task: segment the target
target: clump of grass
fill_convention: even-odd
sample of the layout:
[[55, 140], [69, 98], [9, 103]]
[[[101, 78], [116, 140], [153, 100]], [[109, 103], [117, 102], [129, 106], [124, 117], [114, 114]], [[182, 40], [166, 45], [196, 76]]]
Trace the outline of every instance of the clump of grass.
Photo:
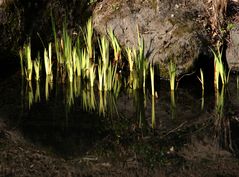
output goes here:
[[222, 51], [220, 51], [220, 47], [218, 45], [217, 47], [217, 51], [215, 51], [212, 49], [211, 49], [213, 53], [214, 57], [214, 83], [215, 87], [218, 91], [219, 87], [219, 84], [221, 80], [222, 85], [223, 85], [227, 84], [229, 80], [230, 71], [229, 69], [228, 73], [223, 63], [222, 58]]
[[176, 71], [176, 65], [171, 59], [170, 61], [168, 69], [169, 67], [169, 73], [170, 83], [170, 87], [171, 91], [174, 91], [175, 89], [175, 85]]

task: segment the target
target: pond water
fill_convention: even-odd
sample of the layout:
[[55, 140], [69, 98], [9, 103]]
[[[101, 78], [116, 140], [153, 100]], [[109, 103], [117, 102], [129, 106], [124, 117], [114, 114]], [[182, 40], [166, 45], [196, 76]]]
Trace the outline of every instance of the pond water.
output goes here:
[[18, 72], [0, 82], [0, 117], [8, 122], [8, 124], [12, 129], [16, 129], [21, 132], [24, 138], [31, 143], [55, 155], [68, 159], [78, 158], [90, 161], [105, 159], [109, 162], [123, 162], [129, 164], [141, 163], [147, 166], [152, 167], [156, 165], [168, 163], [170, 160], [175, 161], [182, 158], [191, 159], [201, 156], [206, 159], [219, 152], [227, 152], [237, 157], [239, 151], [238, 147], [239, 143], [238, 129], [239, 121], [239, 90], [237, 87], [236, 77], [232, 75], [228, 86], [215, 94], [212, 87], [202, 94], [197, 80], [193, 80], [180, 87], [174, 92], [169, 92], [169, 83], [164, 81], [159, 82], [160, 85], [157, 90], [157, 97], [151, 97], [151, 90], [139, 91], [134, 91], [129, 89], [115, 94], [108, 92], [101, 92], [90, 88], [79, 82], [75, 79], [73, 83], [59, 84], [53, 84], [43, 79], [38, 83], [34, 82], [30, 83], [21, 78], [20, 73]]

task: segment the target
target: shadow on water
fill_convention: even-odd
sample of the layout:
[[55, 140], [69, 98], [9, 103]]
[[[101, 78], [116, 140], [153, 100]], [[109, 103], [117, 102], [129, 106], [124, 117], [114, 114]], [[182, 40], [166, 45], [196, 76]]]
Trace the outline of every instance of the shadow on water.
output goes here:
[[[174, 92], [169, 91], [168, 83], [161, 82], [162, 85], [158, 93], [157, 97], [152, 97], [149, 89], [146, 92], [129, 90], [117, 93], [96, 91], [85, 83], [81, 83], [76, 78], [73, 83], [58, 84], [54, 84], [43, 78], [40, 82], [35, 82], [30, 83], [20, 79], [19, 75], [14, 75], [9, 80], [1, 81], [0, 94], [1, 92], [0, 111], [1, 118], [5, 118], [11, 127], [19, 130], [25, 138], [34, 144], [62, 157], [67, 158], [83, 157], [89, 155], [106, 157], [117, 160], [120, 159], [127, 162], [131, 160], [144, 162], [150, 166], [154, 164], [164, 163], [166, 158], [173, 156], [177, 158], [182, 155], [186, 159], [190, 153], [190, 149], [185, 150], [187, 146], [191, 146], [195, 143], [198, 144], [196, 148], [209, 147], [219, 150], [225, 150], [233, 154], [238, 155], [239, 141], [238, 134], [239, 118], [239, 90], [236, 85], [236, 80], [232, 77], [229, 86], [220, 90], [213, 95], [195, 94], [191, 93], [189, 88], [179, 88]], [[203, 144], [198, 145], [202, 140]]]

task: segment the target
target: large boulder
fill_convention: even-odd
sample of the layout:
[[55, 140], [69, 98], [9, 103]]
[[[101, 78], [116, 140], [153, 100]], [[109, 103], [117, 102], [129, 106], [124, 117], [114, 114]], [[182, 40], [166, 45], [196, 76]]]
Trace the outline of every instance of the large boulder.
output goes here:
[[239, 71], [239, 40], [239, 23], [237, 24], [235, 24], [235, 28], [231, 30], [229, 35], [230, 37], [229, 41], [227, 45], [226, 55], [227, 61], [229, 68], [235, 71]]
[[199, 0], [196, 2], [193, 0], [170, 0], [172, 1], [164, 0], [158, 1], [154, 0], [150, 1], [132, 0], [104, 0], [97, 4], [93, 13], [93, 21], [95, 30], [99, 33], [105, 35], [107, 34], [107, 30], [113, 29], [116, 36], [122, 46], [136, 47], [138, 42], [137, 31], [139, 31], [140, 35], [144, 38], [145, 46], [145, 53], [147, 58], [154, 63], [158, 63], [161, 70], [161, 76], [167, 78], [168, 76], [168, 64], [171, 59], [177, 64], [177, 76], [191, 71], [194, 67], [194, 64], [201, 55], [208, 51], [208, 33], [206, 30], [206, 26], [208, 25], [206, 8], [203, 0]]

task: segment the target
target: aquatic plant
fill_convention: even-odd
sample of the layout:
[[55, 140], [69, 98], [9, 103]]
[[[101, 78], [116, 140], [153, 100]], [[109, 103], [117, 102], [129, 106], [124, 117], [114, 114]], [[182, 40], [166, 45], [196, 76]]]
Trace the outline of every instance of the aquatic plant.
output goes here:
[[103, 82], [104, 90], [107, 90], [108, 89], [107, 82], [107, 71], [109, 64], [109, 43], [105, 36], [102, 36], [100, 40], [98, 41], [100, 50], [102, 63], [103, 77]]
[[111, 28], [108, 32], [110, 39], [114, 52], [114, 59], [117, 63], [118, 59], [119, 61], [121, 57], [121, 48], [117, 39], [114, 34], [114, 33], [112, 29]]
[[130, 72], [133, 72], [133, 68], [134, 64], [133, 55], [132, 57], [133, 54], [132, 49], [128, 47], [126, 49], [128, 64], [129, 62], [129, 68]]
[[176, 73], [176, 65], [171, 59], [170, 61], [168, 69], [169, 71], [170, 86], [171, 91], [174, 91], [175, 87], [175, 83]]
[[205, 109], [204, 108], [204, 76], [203, 71], [200, 67], [200, 77], [197, 76], [198, 80], [200, 81], [202, 90], [201, 103], [201, 110]]
[[220, 47], [218, 44], [217, 49], [217, 51], [215, 51], [212, 49], [211, 49], [213, 53], [214, 57], [214, 84], [216, 89], [218, 90], [219, 88], [219, 83], [221, 79], [222, 86], [223, 85], [227, 84], [229, 80], [230, 71], [229, 69], [228, 73], [225, 67], [222, 60], [222, 51], [220, 51]]
[[197, 77], [201, 84], [202, 92], [204, 89], [204, 75], [202, 69], [200, 67], [200, 77], [197, 76]]
[[20, 60], [21, 74], [23, 76], [24, 76], [24, 72], [23, 61], [23, 51], [21, 48], [19, 51]]
[[[21, 73], [23, 76], [24, 74], [24, 70], [25, 72], [25, 76], [26, 80], [30, 81], [32, 80], [32, 76], [33, 64], [31, 57], [31, 47], [30, 43], [26, 43], [25, 45], [24, 43], [23, 49], [20, 49], [19, 53], [20, 57]], [[25, 63], [25, 67], [24, 65]]]
[[53, 76], [52, 69], [52, 47], [51, 43], [49, 43], [48, 47], [48, 51], [45, 47], [44, 52], [44, 58], [45, 70], [46, 76], [51, 76], [51, 81]]
[[90, 60], [91, 59], [93, 58], [93, 38], [92, 40], [93, 36], [93, 31], [92, 18], [89, 18], [86, 25], [85, 34], [84, 36], [87, 50]]
[[[63, 57], [62, 55], [60, 45], [61, 47], [61, 43], [62, 39], [61, 41], [57, 36], [55, 24], [52, 14], [52, 11], [51, 13], [51, 17], [52, 29], [54, 38], [55, 52], [56, 52], [57, 64], [58, 72], [62, 66], [63, 68], [64, 60], [63, 62]], [[65, 28], [64, 30], [65, 26], [64, 24], [63, 27], [63, 31], [67, 31], [66, 30]], [[62, 44], [62, 49], [63, 47], [63, 42]]]
[[151, 87], [152, 95], [154, 96], [155, 93], [154, 88], [154, 67], [151, 63], [150, 65], [150, 71], [151, 83]]

